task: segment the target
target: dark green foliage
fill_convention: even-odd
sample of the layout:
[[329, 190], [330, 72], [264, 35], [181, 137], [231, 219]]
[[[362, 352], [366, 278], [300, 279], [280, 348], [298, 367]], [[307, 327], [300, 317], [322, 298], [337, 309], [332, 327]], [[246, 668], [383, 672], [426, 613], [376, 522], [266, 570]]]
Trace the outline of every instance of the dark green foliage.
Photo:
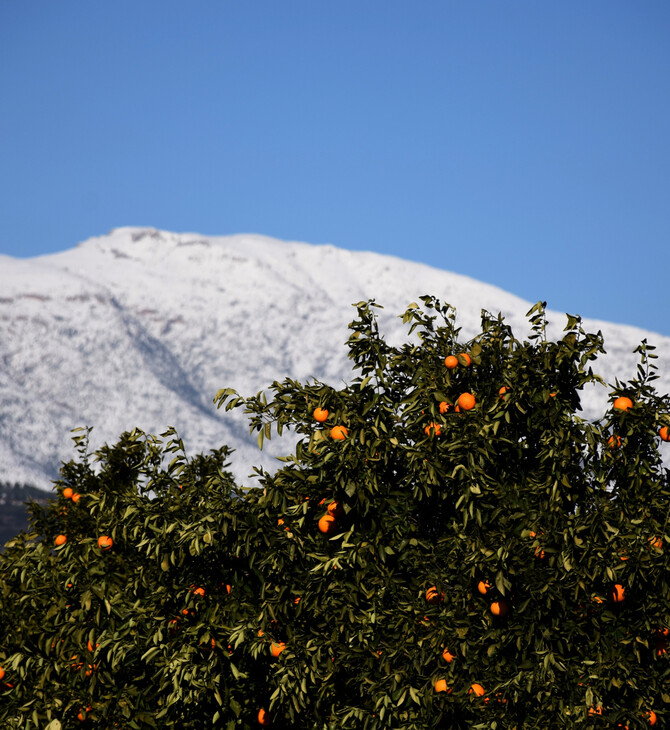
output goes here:
[[[626, 412], [610, 409], [594, 424], [579, 417], [581, 390], [598, 379], [589, 366], [602, 350], [602, 337], [584, 332], [577, 317], [571, 317], [560, 341], [547, 340], [542, 305], [530, 310], [531, 336], [520, 343], [501, 319], [483, 313], [481, 335], [460, 343], [451, 308], [427, 297], [404, 313], [412, 341], [393, 348], [378, 333], [372, 303], [360, 302], [348, 345], [356, 371], [353, 382], [339, 390], [320, 383], [275, 382], [268, 392], [246, 399], [227, 389], [216, 395], [220, 406], [244, 408], [260, 442], [288, 428], [300, 437], [294, 451], [273, 474], [258, 470], [261, 489], [239, 490], [225, 470], [226, 448], [188, 460], [173, 432], [162, 441], [134, 432], [89, 458], [85, 435], [79, 437], [80, 459], [63, 467], [57, 498], [46, 508], [33, 507], [32, 531], [11, 541], [0, 561], [0, 662], [11, 685], [0, 699], [0, 721], [11, 728], [73, 727], [79, 710], [90, 706], [83, 728], [253, 728], [260, 708], [270, 711], [273, 728], [322, 729], [533, 728], [646, 727], [650, 708], [665, 722], [670, 675], [664, 630], [670, 628], [669, 481], [659, 453], [658, 427], [670, 423], [670, 399], [654, 392], [653, 348], [642, 342], [637, 377], [613, 386], [611, 396], [628, 395], [635, 405]], [[335, 531], [322, 534], [318, 522], [334, 501]], [[465, 391], [476, 396], [473, 410], [455, 407]], [[452, 370], [444, 366], [445, 355], [469, 354]], [[67, 486], [83, 495], [75, 505], [61, 495]], [[114, 548], [101, 551], [97, 537], [111, 535]], [[313, 419], [316, 406], [330, 411], [325, 424]], [[334, 425], [347, 427], [345, 440], [330, 436]], [[272, 642], [286, 644], [278, 657], [271, 656]], [[509, 609], [504, 616], [491, 613], [494, 602]], [[52, 547], [61, 532], [69, 538], [63, 547]], [[482, 698], [469, 691], [475, 682], [484, 688]], [[485, 596], [477, 590], [480, 580], [490, 584]], [[442, 678], [451, 691], [434, 692]], [[446, 647], [455, 658], [449, 663], [441, 656]]]

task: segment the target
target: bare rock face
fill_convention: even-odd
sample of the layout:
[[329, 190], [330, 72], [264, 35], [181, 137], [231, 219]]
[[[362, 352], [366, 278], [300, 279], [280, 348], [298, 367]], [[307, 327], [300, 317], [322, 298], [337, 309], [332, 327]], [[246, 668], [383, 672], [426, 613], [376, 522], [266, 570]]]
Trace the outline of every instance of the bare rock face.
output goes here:
[[[407, 333], [398, 316], [421, 295], [432, 294], [455, 307], [463, 341], [477, 333], [482, 309], [503, 315], [519, 338], [529, 332], [525, 314], [532, 303], [467, 277], [388, 256], [246, 235], [212, 237], [124, 227], [61, 253], [26, 260], [0, 256], [0, 479], [32, 483], [48, 489], [62, 461], [74, 457], [70, 429], [92, 425], [91, 444], [94, 448], [136, 426], [154, 434], [176, 426], [190, 454], [227, 444], [236, 449], [231, 468], [243, 483], [256, 463], [272, 469], [273, 457], [291, 450], [291, 437], [266, 445], [261, 455], [241, 413], [219, 413], [211, 402], [218, 388], [232, 387], [248, 396], [283, 378], [316, 379], [337, 386], [352, 377], [344, 343], [355, 312], [351, 303], [372, 298], [382, 305], [380, 327], [390, 341], [400, 343]], [[603, 331], [607, 353], [593, 367], [609, 383], [634, 377], [637, 359], [632, 351], [644, 337], [657, 348], [660, 379], [656, 382], [659, 391], [670, 392], [670, 338], [627, 326], [584, 320], [587, 331]], [[607, 400], [606, 388], [593, 388], [583, 395], [584, 417], [600, 416]], [[557, 336], [565, 324], [565, 315], [549, 312], [551, 336]]]

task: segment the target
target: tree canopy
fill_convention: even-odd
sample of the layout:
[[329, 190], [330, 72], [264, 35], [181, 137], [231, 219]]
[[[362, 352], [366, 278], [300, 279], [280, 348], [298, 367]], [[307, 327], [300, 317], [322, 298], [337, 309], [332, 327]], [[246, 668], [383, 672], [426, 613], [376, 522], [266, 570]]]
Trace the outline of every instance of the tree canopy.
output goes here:
[[480, 334], [461, 342], [453, 308], [427, 296], [402, 314], [409, 331], [406, 343], [392, 347], [378, 331], [374, 302], [359, 302], [347, 345], [354, 369], [349, 383], [339, 388], [319, 382], [280, 381], [251, 398], [223, 388], [214, 399], [223, 409], [243, 408], [260, 442], [291, 430], [298, 440], [274, 472], [256, 468], [259, 487], [238, 487], [229, 471], [227, 446], [189, 459], [175, 431], [156, 437], [135, 431], [90, 455], [86, 430], [76, 437], [78, 457], [62, 467], [55, 498], [46, 506], [32, 505], [31, 527], [8, 543], [0, 560], [0, 722], [6, 728], [242, 728], [353, 729], [645, 727], [663, 724], [670, 701], [667, 646], [670, 629], [670, 485], [661, 450], [670, 438], [670, 397], [655, 392], [654, 348], [643, 341], [637, 349], [641, 363], [632, 379], [611, 384], [609, 407], [596, 422], [579, 417], [581, 390], [600, 381], [590, 365], [603, 351], [602, 335], [585, 332], [578, 317], [569, 316], [561, 339], [549, 340], [543, 304], [530, 310], [530, 335], [519, 341], [501, 317], [483, 313]]

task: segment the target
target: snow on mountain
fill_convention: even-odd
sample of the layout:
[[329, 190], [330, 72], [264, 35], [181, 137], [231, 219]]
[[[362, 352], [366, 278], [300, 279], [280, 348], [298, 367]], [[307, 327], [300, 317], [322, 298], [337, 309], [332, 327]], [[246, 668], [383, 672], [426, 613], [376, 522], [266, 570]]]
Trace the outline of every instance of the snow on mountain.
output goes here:
[[[479, 332], [481, 309], [503, 314], [519, 338], [529, 331], [525, 314], [532, 304], [477, 280], [393, 257], [249, 235], [209, 237], [139, 228], [121, 228], [60, 253], [26, 260], [0, 256], [0, 479], [31, 482], [48, 489], [62, 461], [74, 457], [70, 430], [78, 426], [93, 425], [92, 446], [115, 441], [122, 431], [137, 427], [158, 434], [171, 424], [178, 429], [190, 454], [226, 443], [235, 448], [233, 471], [244, 481], [255, 464], [273, 465], [272, 454], [286, 453], [291, 442], [273, 443], [261, 455], [241, 413], [216, 411], [212, 399], [218, 388], [233, 387], [245, 395], [254, 394], [275, 380], [315, 378], [337, 386], [352, 374], [344, 345], [355, 312], [351, 303], [374, 297], [382, 306], [379, 325], [392, 342], [402, 342], [406, 329], [397, 316], [422, 294], [433, 294], [455, 306], [463, 340]], [[661, 392], [670, 392], [670, 338], [628, 326], [584, 319], [585, 329], [604, 332], [607, 354], [593, 366], [608, 382], [633, 378], [638, 358], [631, 352], [644, 337], [657, 347]], [[596, 417], [604, 407], [608, 391], [601, 387], [584, 394], [585, 416]], [[553, 337], [564, 327], [566, 315], [550, 312]]]

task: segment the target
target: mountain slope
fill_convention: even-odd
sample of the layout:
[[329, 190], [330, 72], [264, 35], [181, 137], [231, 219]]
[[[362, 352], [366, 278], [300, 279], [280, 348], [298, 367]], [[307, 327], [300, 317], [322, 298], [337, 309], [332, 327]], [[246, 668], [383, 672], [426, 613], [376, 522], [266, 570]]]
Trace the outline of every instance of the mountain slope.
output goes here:
[[[387, 256], [247, 235], [212, 237], [122, 227], [62, 253], [26, 260], [0, 257], [0, 479], [31, 482], [47, 488], [61, 461], [73, 457], [70, 429], [84, 425], [93, 426], [92, 445], [113, 440], [124, 430], [137, 426], [155, 434], [174, 424], [191, 453], [227, 443], [237, 449], [232, 468], [243, 479], [257, 463], [272, 464], [268, 453], [261, 457], [241, 415], [216, 412], [211, 400], [220, 387], [234, 387], [247, 396], [286, 376], [303, 380], [313, 377], [335, 385], [349, 378], [351, 370], [344, 346], [355, 301], [374, 297], [383, 307], [379, 326], [392, 341], [402, 341], [406, 332], [397, 315], [422, 294], [430, 293], [455, 306], [464, 339], [478, 332], [481, 309], [502, 313], [519, 337], [527, 331], [526, 313], [531, 303], [473, 279]], [[607, 353], [594, 367], [608, 381], [632, 378], [637, 360], [631, 351], [645, 337], [658, 348], [662, 392], [670, 392], [670, 339], [632, 327], [585, 320], [586, 329], [603, 331]], [[584, 394], [585, 415], [597, 416], [606, 400], [606, 390]], [[565, 324], [564, 314], [549, 315], [556, 334]], [[291, 448], [287, 443], [270, 445], [269, 454]]]

